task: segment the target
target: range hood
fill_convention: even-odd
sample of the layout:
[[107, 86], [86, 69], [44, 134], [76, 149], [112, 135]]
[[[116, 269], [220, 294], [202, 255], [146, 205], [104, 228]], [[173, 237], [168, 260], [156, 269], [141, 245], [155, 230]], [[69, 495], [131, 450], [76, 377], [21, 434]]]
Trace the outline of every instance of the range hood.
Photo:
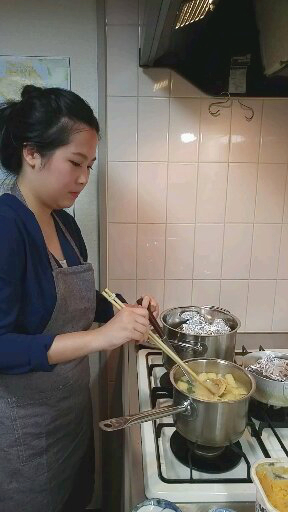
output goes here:
[[166, 67], [174, 70], [207, 94], [216, 96], [229, 92], [231, 96], [272, 97], [288, 97], [288, 0], [146, 0], [144, 18], [141, 34], [139, 61], [141, 67]]

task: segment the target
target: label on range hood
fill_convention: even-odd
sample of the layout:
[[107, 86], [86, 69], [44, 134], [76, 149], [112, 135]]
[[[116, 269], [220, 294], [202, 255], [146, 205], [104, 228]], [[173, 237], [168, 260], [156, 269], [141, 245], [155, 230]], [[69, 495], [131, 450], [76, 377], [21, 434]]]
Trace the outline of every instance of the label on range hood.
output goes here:
[[229, 82], [229, 93], [236, 94], [246, 94], [246, 79], [247, 69], [250, 63], [251, 59], [251, 54], [247, 54], [249, 55], [232, 57], [231, 60]]

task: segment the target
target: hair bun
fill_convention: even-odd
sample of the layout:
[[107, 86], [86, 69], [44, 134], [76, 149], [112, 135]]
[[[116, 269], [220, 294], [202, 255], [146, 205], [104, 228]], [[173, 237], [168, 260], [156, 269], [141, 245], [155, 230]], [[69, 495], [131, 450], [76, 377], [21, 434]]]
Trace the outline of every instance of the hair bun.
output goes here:
[[30, 84], [24, 86], [21, 93], [21, 99], [25, 99], [32, 96], [34, 97], [37, 96], [43, 92], [43, 89], [40, 87], [35, 86], [35, 85]]

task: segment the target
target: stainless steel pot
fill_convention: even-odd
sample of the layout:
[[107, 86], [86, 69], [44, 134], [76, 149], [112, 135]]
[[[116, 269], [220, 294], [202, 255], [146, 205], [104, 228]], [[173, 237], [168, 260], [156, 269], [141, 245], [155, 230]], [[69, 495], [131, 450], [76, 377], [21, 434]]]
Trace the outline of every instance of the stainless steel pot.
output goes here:
[[241, 437], [246, 427], [248, 419], [248, 409], [249, 399], [255, 390], [255, 383], [253, 377], [245, 370], [234, 363], [213, 359], [193, 359], [185, 362], [198, 374], [202, 372], [214, 372], [223, 375], [230, 373], [249, 390], [248, 394], [240, 400], [223, 402], [213, 402], [192, 397], [177, 388], [176, 383], [183, 374], [182, 370], [176, 364], [170, 372], [170, 379], [173, 386], [173, 406], [166, 407], [145, 411], [134, 415], [102, 421], [99, 425], [103, 430], [110, 431], [121, 429], [136, 424], [161, 418], [169, 415], [173, 415], [176, 430], [188, 440], [205, 446], [222, 447], [235, 442]]
[[[233, 362], [235, 352], [236, 336], [237, 332], [241, 325], [241, 321], [227, 310], [213, 306], [205, 306], [201, 307], [193, 306], [171, 308], [163, 312], [160, 318], [163, 326], [164, 336], [171, 344], [181, 359], [200, 358], [216, 358]], [[177, 326], [183, 319], [181, 315], [189, 311], [195, 311], [205, 316], [206, 319], [212, 323], [216, 319], [223, 319], [230, 328], [230, 332], [220, 335], [193, 335], [184, 333], [178, 330]], [[173, 367], [174, 363], [165, 353], [163, 356], [163, 364], [168, 371]]]
[[[256, 388], [253, 395], [255, 399], [267, 404], [279, 407], [288, 407], [288, 382], [277, 381], [267, 378], [261, 376], [251, 372], [250, 373], [254, 377], [256, 384]], [[270, 354], [275, 356], [275, 357], [287, 359], [288, 361], [288, 355], [276, 352], [264, 351], [259, 351], [248, 354], [243, 357], [243, 364], [244, 368], [251, 365], [255, 364], [260, 358], [263, 358]]]

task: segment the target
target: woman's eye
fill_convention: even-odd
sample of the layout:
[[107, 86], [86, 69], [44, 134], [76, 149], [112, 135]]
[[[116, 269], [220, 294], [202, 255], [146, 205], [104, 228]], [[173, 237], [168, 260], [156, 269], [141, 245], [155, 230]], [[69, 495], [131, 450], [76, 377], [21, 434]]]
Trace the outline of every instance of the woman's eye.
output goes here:
[[82, 164], [74, 161], [70, 161], [72, 164], [73, 165], [76, 167], [80, 167], [81, 165]]

